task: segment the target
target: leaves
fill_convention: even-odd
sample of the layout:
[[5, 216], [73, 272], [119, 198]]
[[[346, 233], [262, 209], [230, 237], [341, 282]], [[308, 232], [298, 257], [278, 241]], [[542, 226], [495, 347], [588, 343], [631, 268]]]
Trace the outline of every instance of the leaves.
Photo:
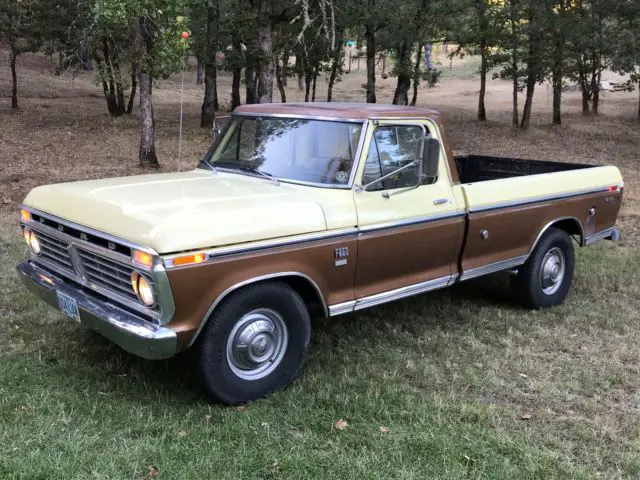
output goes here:
[[343, 430], [348, 427], [348, 422], [342, 419], [338, 419], [335, 423], [335, 428], [339, 430]]

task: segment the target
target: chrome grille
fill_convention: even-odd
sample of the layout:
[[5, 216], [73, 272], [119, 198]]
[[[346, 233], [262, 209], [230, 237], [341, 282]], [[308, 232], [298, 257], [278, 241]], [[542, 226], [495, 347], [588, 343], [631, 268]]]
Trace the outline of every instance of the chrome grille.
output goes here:
[[36, 230], [34, 232], [40, 246], [40, 254], [44, 259], [69, 272], [74, 272], [74, 268], [72, 262], [69, 251], [69, 243], [56, 238], [48, 234]]
[[78, 247], [77, 251], [84, 274], [88, 281], [106, 289], [110, 290], [134, 301], [139, 302], [138, 298], [133, 290], [131, 282], [131, 274], [133, 270], [131, 267], [113, 260]]

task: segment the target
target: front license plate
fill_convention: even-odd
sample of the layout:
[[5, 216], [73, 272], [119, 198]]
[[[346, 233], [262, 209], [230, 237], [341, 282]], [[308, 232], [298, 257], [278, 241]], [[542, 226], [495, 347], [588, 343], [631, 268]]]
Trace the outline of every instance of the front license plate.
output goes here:
[[77, 303], [75, 299], [61, 292], [57, 291], [57, 299], [60, 310], [67, 316], [75, 321], [80, 322], [80, 318]]

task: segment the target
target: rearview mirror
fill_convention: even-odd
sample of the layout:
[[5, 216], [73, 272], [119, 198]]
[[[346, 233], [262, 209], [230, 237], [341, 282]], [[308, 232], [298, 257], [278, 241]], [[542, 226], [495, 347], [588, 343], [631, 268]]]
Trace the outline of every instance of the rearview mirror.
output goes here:
[[426, 178], [428, 182], [433, 179], [437, 178], [440, 153], [440, 142], [436, 138], [428, 137], [424, 139], [422, 165], [422, 178]]

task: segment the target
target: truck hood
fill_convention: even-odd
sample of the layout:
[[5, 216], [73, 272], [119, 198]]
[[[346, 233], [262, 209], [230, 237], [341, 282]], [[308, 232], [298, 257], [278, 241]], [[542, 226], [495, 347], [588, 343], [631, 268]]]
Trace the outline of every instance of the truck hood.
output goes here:
[[326, 221], [322, 206], [292, 186], [283, 183], [276, 185], [268, 180], [244, 175], [196, 170], [192, 172], [156, 174], [48, 185], [35, 188], [26, 196], [25, 205], [87, 227], [152, 248], [159, 253], [171, 253], [187, 250], [221, 246], [326, 230]]

